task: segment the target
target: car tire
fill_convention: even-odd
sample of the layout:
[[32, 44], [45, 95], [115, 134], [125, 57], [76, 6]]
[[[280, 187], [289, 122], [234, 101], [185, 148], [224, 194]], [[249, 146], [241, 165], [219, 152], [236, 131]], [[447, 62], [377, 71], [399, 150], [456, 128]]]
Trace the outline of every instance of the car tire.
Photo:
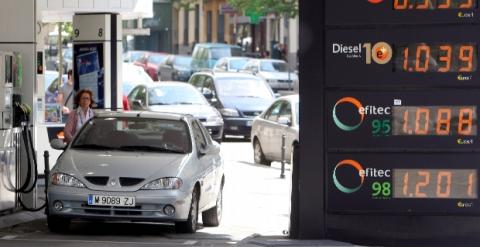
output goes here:
[[47, 219], [48, 229], [52, 232], [59, 233], [63, 233], [68, 231], [71, 221], [70, 219], [64, 218], [63, 218], [56, 216], [47, 215]]
[[192, 199], [190, 208], [187, 221], [177, 222], [175, 222], [175, 231], [178, 233], [195, 233], [197, 229], [198, 221], [199, 198], [199, 191], [197, 187], [195, 187], [192, 194]]
[[266, 159], [262, 149], [261, 146], [261, 145], [258, 139], [255, 139], [254, 144], [254, 162], [258, 164], [262, 164], [264, 165], [271, 166], [271, 161], [270, 161]]
[[215, 226], [219, 226], [221, 221], [223, 210], [223, 184], [219, 192], [217, 197], [216, 206], [206, 211], [202, 212], [202, 217], [203, 225], [206, 226], [210, 226], [214, 227]]

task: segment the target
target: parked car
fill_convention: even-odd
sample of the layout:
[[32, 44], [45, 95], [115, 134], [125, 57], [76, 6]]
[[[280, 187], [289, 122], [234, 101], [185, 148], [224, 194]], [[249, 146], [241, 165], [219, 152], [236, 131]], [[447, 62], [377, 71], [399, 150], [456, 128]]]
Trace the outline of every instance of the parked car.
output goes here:
[[199, 91], [189, 84], [178, 82], [162, 82], [148, 85], [139, 85], [132, 90], [128, 97], [129, 103], [133, 110], [143, 110], [163, 112], [190, 114], [197, 118], [207, 129], [214, 140], [221, 142], [222, 138], [224, 124], [221, 114], [213, 107], [209, 103]]
[[299, 142], [299, 95], [295, 95], [283, 96], [274, 101], [271, 106], [253, 121], [251, 134], [252, 138], [252, 142], [254, 149], [254, 161], [259, 164], [270, 165], [272, 161], [281, 161], [282, 145], [282, 136], [284, 133], [286, 137], [285, 140], [286, 148], [285, 153], [287, 162], [290, 164], [293, 156], [293, 146]]
[[159, 66], [158, 77], [161, 81], [182, 81], [187, 82], [191, 75], [192, 75], [192, 71], [191, 66], [192, 58], [188, 56], [175, 55], [171, 55]]
[[133, 63], [136, 65], [141, 66], [154, 81], [159, 81], [158, 75], [158, 71], [160, 64], [164, 62], [169, 54], [163, 53], [152, 52], [148, 52], [146, 53], [145, 53], [138, 59]]
[[214, 107], [216, 107], [223, 116], [224, 124], [224, 128], [223, 135], [233, 135], [242, 136], [246, 139], [250, 139], [252, 121], [253, 123], [253, 118], [261, 114], [271, 103], [274, 99], [274, 95], [270, 87], [262, 80], [255, 76], [245, 73], [220, 72], [216, 73], [210, 72], [197, 72], [190, 78], [189, 83], [196, 87]]
[[281, 60], [273, 59], [252, 59], [245, 65], [244, 70], [248, 71], [261, 78], [267, 82], [276, 93], [279, 90], [294, 90], [294, 84], [298, 84], [298, 78], [297, 74], [289, 71], [288, 65], [285, 61]]
[[132, 112], [104, 112], [89, 120], [74, 138], [67, 146], [57, 139], [51, 142], [52, 147], [65, 150], [51, 171], [47, 193], [48, 205], [46, 210], [48, 227], [52, 232], [62, 232], [67, 230], [72, 219], [168, 222], [174, 222], [177, 232], [194, 233], [197, 229], [198, 213], [202, 212], [203, 226], [217, 226], [221, 223], [222, 207], [222, 189], [225, 182], [223, 160], [220, 154], [220, 145], [212, 141], [207, 131], [197, 119], [189, 115], [130, 111]]
[[192, 55], [192, 68], [194, 72], [196, 72], [205, 69], [212, 69], [218, 59], [225, 57], [240, 56], [242, 55], [241, 47], [235, 45], [231, 45], [218, 43], [200, 43], [195, 45]]
[[58, 90], [63, 84], [67, 82], [67, 75], [65, 74], [62, 75], [62, 82], [58, 84], [58, 80], [59, 72], [55, 71], [50, 71], [48, 70], [44, 72], [45, 78], [44, 82], [45, 90], [45, 103], [57, 103]]
[[128, 95], [135, 86], [142, 84], [153, 84], [153, 81], [143, 69], [142, 67], [133, 64], [127, 63], [123, 63], [122, 68], [122, 79], [123, 83], [122, 87], [123, 93], [124, 95]]
[[128, 63], [133, 63], [138, 60], [147, 53], [148, 53], [148, 51], [136, 50], [131, 50], [133, 51], [128, 51], [123, 54], [123, 62]]
[[214, 66], [214, 71], [221, 71], [225, 72], [226, 71], [233, 72], [237, 72], [243, 69], [246, 64], [250, 59], [251, 58], [245, 57], [226, 57], [219, 59]]

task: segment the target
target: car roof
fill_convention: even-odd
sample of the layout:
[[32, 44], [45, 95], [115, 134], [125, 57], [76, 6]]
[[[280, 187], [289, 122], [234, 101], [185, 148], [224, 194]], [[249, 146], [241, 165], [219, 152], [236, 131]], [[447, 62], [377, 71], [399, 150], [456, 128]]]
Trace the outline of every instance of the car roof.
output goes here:
[[287, 63], [283, 60], [277, 59], [257, 59], [262, 62], [262, 61], [265, 62], [280, 62]]
[[239, 46], [235, 45], [226, 44], [220, 43], [197, 43], [196, 46], [209, 47], [233, 47], [240, 48]]
[[189, 118], [187, 119], [193, 118], [190, 114], [170, 113], [157, 112], [149, 111], [98, 111], [100, 112], [96, 112], [96, 117], [102, 118], [115, 117], [132, 117], [149, 118], [160, 119], [171, 120], [182, 121], [186, 119], [184, 118]]
[[193, 87], [193, 86], [189, 84], [184, 82], [174, 81], [160, 81], [162, 82], [154, 83], [145, 84], [141, 84], [139, 85], [143, 85], [149, 88], [153, 88], [164, 85], [167, 86], [178, 86], [189, 87]]
[[244, 73], [223, 71], [221, 72], [215, 72], [207, 71], [209, 72], [202, 71], [204, 72], [198, 72], [193, 75], [201, 74], [205, 75], [209, 75], [215, 78], [242, 78], [259, 79], [258, 77], [250, 73], [246, 72]]

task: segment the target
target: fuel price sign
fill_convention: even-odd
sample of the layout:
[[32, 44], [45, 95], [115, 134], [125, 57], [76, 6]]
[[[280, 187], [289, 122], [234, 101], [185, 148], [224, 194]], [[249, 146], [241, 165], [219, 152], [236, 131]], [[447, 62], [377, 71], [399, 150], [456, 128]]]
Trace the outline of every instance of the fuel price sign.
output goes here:
[[372, 24], [434, 24], [457, 23], [477, 23], [480, 21], [478, 15], [478, 0], [363, 0], [359, 1], [341, 0], [326, 0], [326, 21], [327, 25], [343, 25], [347, 24], [351, 25]]
[[327, 103], [331, 117], [328, 123], [327, 146], [330, 150], [347, 149], [345, 150], [374, 148], [376, 151], [400, 149], [404, 150], [480, 150], [480, 146], [478, 118], [478, 112], [480, 104], [480, 90], [434, 90], [412, 91], [383, 91], [377, 92], [355, 91], [332, 91], [327, 94]]
[[441, 27], [424, 30], [418, 28], [400, 29], [388, 29], [383, 32], [368, 29], [356, 30], [343, 30], [327, 31], [327, 48], [326, 80], [328, 86], [379, 86], [383, 87], [402, 86], [422, 87], [427, 86], [476, 86], [480, 85], [479, 55], [478, 48], [480, 41], [480, 32], [476, 27]]

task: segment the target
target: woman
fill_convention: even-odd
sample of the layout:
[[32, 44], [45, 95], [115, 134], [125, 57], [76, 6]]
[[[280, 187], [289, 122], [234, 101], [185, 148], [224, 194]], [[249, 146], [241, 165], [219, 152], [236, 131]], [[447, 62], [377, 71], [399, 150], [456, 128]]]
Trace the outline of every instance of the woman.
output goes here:
[[94, 113], [91, 107], [94, 102], [93, 99], [93, 94], [91, 90], [87, 89], [81, 89], [76, 95], [74, 99], [74, 103], [77, 107], [76, 110], [70, 112], [69, 116], [65, 125], [64, 131], [65, 141], [67, 143], [71, 141], [77, 132], [88, 120], [94, 116]]

